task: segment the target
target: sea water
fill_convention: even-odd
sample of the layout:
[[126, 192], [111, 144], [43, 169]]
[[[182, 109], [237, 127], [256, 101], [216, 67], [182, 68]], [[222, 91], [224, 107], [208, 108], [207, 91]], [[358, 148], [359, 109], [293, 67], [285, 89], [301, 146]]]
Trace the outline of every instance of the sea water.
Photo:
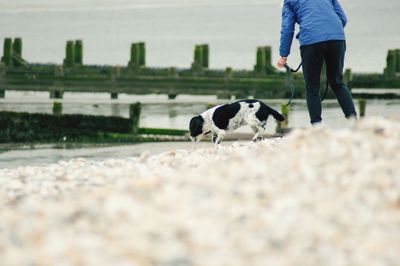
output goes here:
[[[256, 47], [262, 45], [271, 45], [273, 49], [273, 61], [277, 61], [279, 44], [282, 0], [124, 0], [0, 0], [0, 52], [3, 47], [3, 37], [22, 37], [24, 42], [23, 57], [29, 62], [49, 62], [61, 64], [64, 58], [66, 40], [82, 39], [84, 44], [84, 64], [95, 64], [128, 65], [131, 42], [145, 41], [147, 46], [147, 65], [152, 66], [164, 66], [189, 67], [193, 59], [194, 44], [206, 43], [210, 44], [210, 68], [223, 68], [230, 66], [239, 69], [252, 69], [255, 63]], [[347, 53], [346, 66], [351, 68], [356, 72], [382, 72], [385, 66], [387, 49], [400, 48], [400, 1], [396, 0], [368, 1], [362, 0], [340, 0], [349, 18], [347, 29]], [[289, 63], [295, 65], [300, 62], [297, 42], [295, 39]]]

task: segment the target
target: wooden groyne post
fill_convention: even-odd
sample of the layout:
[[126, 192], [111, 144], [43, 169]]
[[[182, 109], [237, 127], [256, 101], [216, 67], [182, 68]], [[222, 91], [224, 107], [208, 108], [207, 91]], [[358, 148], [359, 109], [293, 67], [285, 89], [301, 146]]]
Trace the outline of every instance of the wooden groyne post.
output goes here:
[[112, 69], [110, 77], [111, 81], [110, 88], [111, 88], [110, 95], [111, 99], [114, 100], [118, 99], [118, 92], [116, 87], [118, 77], [119, 79], [121, 75], [121, 71], [120, 67], [117, 66]]
[[66, 53], [65, 58], [63, 63], [64, 67], [68, 67], [81, 66], [83, 65], [83, 44], [82, 40], [77, 40], [73, 41], [71, 40], [66, 42]]
[[254, 70], [256, 73], [263, 74], [267, 74], [276, 73], [275, 69], [272, 65], [272, 50], [271, 46], [265, 46], [263, 47], [259, 47], [257, 48], [256, 57], [256, 65], [254, 66]]
[[146, 64], [146, 49], [144, 41], [139, 43], [132, 43], [131, 45], [130, 60], [128, 63], [128, 67], [132, 69], [136, 69], [139, 67], [144, 67]]
[[74, 64], [79, 66], [83, 65], [83, 44], [82, 40], [76, 40], [75, 42], [74, 51], [74, 55], [75, 61], [74, 59]]
[[60, 89], [51, 89], [50, 92], [50, 98], [53, 99], [62, 99], [63, 97], [64, 91]]
[[344, 83], [346, 84], [349, 89], [351, 89], [351, 83], [353, 79], [353, 77], [352, 70], [350, 69], [346, 69], [344, 74], [343, 79]]
[[264, 49], [265, 53], [265, 57], [266, 69], [267, 74], [275, 73], [276, 72], [274, 67], [272, 65], [272, 47], [270, 46], [265, 46]]
[[22, 57], [22, 39], [20, 38], [15, 38], [13, 42], [13, 47], [12, 52], [13, 60], [12, 60], [15, 67], [19, 67], [23, 65], [24, 63]]
[[265, 51], [262, 47], [258, 47], [257, 49], [256, 56], [256, 65], [254, 67], [254, 71], [258, 73], [263, 73], [266, 63], [265, 58], [266, 60]]
[[[21, 56], [22, 56], [22, 39], [20, 38], [15, 38], [14, 41], [10, 38], [5, 38], [4, 41], [3, 52], [3, 56], [1, 57], [0, 66], [0, 83], [3, 83], [3, 78], [6, 76], [5, 71], [4, 71], [6, 67], [17, 66], [21, 66], [24, 62]], [[5, 84], [2, 84], [2, 87], [0, 89], [0, 98], [5, 98], [5, 93], [6, 89], [3, 86]], [[13, 57], [14, 56], [19, 57], [15, 61]]]
[[62, 103], [58, 102], [54, 102], [53, 105], [53, 110], [52, 108], [53, 115], [62, 115]]
[[209, 67], [209, 55], [210, 51], [209, 46], [208, 44], [204, 44], [200, 47], [202, 47], [202, 53], [203, 57], [202, 61], [203, 65], [202, 63], [203, 68], [208, 69]]
[[282, 114], [285, 118], [285, 120], [281, 122], [279, 121], [278, 120], [277, 125], [276, 132], [279, 133], [285, 133], [288, 129], [289, 120], [290, 110], [290, 106], [286, 104], [281, 104], [281, 112]]
[[116, 92], [112, 92], [110, 93], [111, 99], [118, 99], [118, 93]]
[[400, 61], [400, 55], [398, 51], [399, 50], [389, 50], [388, 53], [386, 61], [386, 67], [384, 71], [384, 74], [386, 78], [391, 78], [395, 77], [397, 72], [400, 72]]
[[139, 66], [144, 67], [146, 64], [146, 49], [145, 44], [144, 42], [140, 42], [139, 45]]
[[227, 81], [232, 79], [233, 77], [233, 71], [232, 67], [228, 67], [225, 69], [224, 76], [225, 80]]
[[400, 49], [396, 49], [395, 51], [396, 57], [396, 73], [400, 73]]
[[199, 45], [195, 45], [194, 52], [194, 61], [191, 66], [192, 70], [196, 72], [204, 70], [209, 68], [209, 59], [210, 49], [208, 44], [203, 44]]
[[367, 100], [365, 99], [359, 99], [359, 109], [360, 117], [365, 117], [366, 112]]
[[74, 41], [67, 41], [66, 48], [66, 55], [64, 61], [64, 66], [67, 67], [73, 67], [75, 64], [75, 46]]
[[11, 38], [5, 38], [4, 42], [3, 51], [3, 56], [1, 60], [5, 65], [6, 66], [10, 66], [12, 63], [12, 57], [13, 47], [13, 43]]
[[129, 115], [130, 119], [132, 122], [132, 132], [136, 134], [138, 132], [140, 119], [141, 110], [141, 106], [140, 102], [136, 102], [138, 103], [132, 104], [129, 107]]
[[21, 57], [22, 57], [22, 39], [20, 38], [15, 38], [13, 44], [13, 53], [15, 53]]
[[130, 60], [128, 64], [128, 66], [132, 69], [137, 68], [139, 65], [139, 53], [140, 55], [139, 45], [136, 43], [132, 43], [131, 46], [130, 56]]
[[192, 70], [195, 71], [201, 71], [203, 68], [203, 55], [202, 46], [200, 45], [196, 45], [194, 51], [194, 62], [192, 64]]

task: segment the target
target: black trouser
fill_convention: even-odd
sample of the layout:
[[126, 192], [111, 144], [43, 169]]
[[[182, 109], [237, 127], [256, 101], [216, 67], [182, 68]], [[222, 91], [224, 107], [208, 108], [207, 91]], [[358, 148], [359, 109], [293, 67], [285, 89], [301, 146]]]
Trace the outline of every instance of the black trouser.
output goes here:
[[322, 121], [321, 112], [322, 112], [320, 94], [320, 80], [323, 62], [326, 61], [327, 76], [330, 86], [334, 92], [342, 110], [346, 118], [358, 116], [357, 115], [351, 94], [348, 88], [343, 82], [342, 78], [346, 46], [345, 41], [327, 41], [309, 45], [300, 46], [303, 66], [303, 72], [306, 85], [306, 92], [307, 104], [312, 124]]

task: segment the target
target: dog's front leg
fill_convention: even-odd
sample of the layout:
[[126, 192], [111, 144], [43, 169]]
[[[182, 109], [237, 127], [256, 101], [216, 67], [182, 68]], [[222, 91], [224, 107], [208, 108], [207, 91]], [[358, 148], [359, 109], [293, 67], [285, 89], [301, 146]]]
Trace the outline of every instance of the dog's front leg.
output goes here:
[[222, 130], [220, 130], [217, 132], [217, 136], [215, 141], [214, 144], [217, 145], [221, 143], [223, 139], [226, 135], [227, 134], [226, 131]]
[[262, 135], [265, 130], [263, 127], [260, 127], [254, 128], [252, 127], [254, 133], [255, 131], [255, 134], [252, 140], [254, 141], [252, 142], [255, 142], [263, 140], [263, 139]]
[[213, 144], [214, 143], [215, 144], [218, 137], [218, 134], [214, 132], [213, 133], [211, 136], [211, 140]]

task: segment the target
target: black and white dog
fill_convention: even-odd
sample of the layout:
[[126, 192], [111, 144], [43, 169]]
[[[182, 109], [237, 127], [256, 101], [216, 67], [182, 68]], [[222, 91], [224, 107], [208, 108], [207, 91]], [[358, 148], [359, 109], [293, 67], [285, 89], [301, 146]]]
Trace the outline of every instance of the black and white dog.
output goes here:
[[276, 120], [281, 121], [285, 120], [284, 116], [264, 103], [258, 100], [242, 100], [236, 102], [217, 106], [208, 110], [201, 114], [191, 119], [189, 127], [190, 131], [190, 136], [192, 141], [198, 141], [205, 135], [211, 134], [212, 143], [219, 144], [227, 134], [242, 126], [249, 125], [255, 134], [252, 141], [257, 141], [262, 139], [262, 134], [265, 130], [269, 115], [272, 115]]

